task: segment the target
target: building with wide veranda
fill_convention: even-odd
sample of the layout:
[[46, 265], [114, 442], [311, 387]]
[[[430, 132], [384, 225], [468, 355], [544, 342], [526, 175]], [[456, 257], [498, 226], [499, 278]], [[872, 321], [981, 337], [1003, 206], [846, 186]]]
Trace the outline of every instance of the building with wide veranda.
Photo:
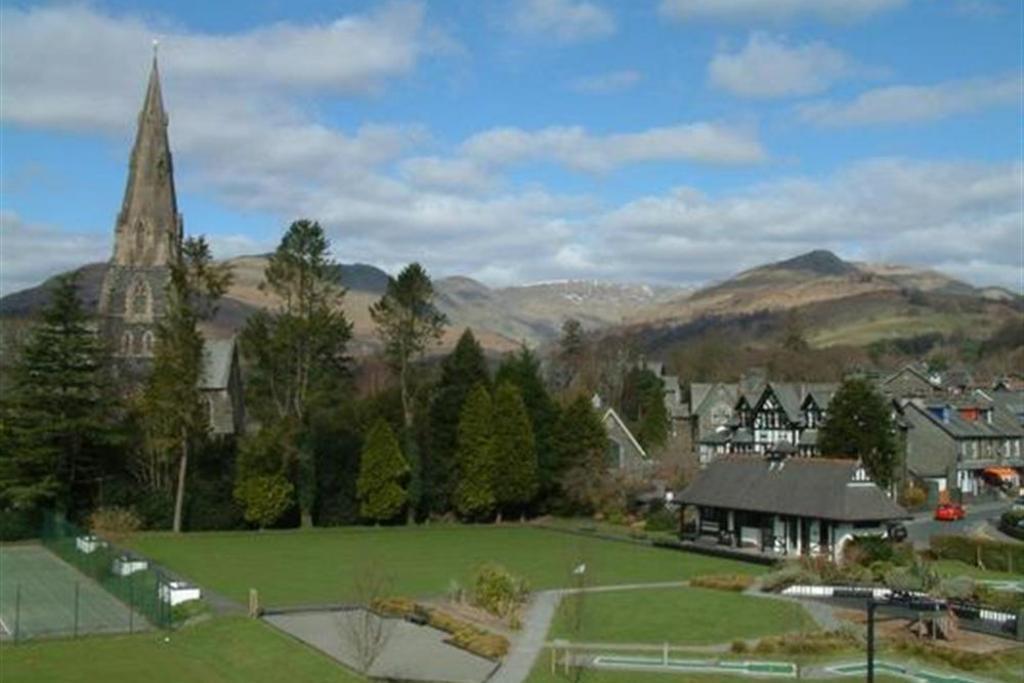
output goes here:
[[891, 523], [910, 516], [868, 477], [858, 461], [826, 458], [787, 458], [780, 454], [770, 453], [766, 455], [724, 455], [710, 462], [675, 499], [685, 507], [696, 508], [696, 540], [718, 542], [764, 554], [778, 556], [820, 555], [839, 560], [845, 543], [858, 535], [885, 535]]

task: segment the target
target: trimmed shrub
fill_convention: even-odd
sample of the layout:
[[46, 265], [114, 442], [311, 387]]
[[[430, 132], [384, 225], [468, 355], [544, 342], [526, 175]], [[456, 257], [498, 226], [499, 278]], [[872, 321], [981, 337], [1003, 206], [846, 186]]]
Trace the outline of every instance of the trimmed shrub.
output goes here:
[[743, 640], [734, 640], [730, 646], [730, 650], [732, 653], [739, 654], [747, 653], [749, 651], [749, 647], [747, 643]]
[[131, 535], [142, 527], [142, 521], [138, 514], [132, 509], [119, 507], [102, 507], [97, 509], [89, 516], [88, 525], [91, 532], [96, 535], [113, 541], [117, 541]]
[[664, 507], [647, 514], [645, 521], [645, 529], [649, 532], [670, 532], [675, 531], [678, 527], [678, 516]]
[[525, 601], [528, 591], [528, 587], [525, 581], [515, 576], [503, 567], [496, 564], [485, 564], [478, 568], [473, 579], [472, 598], [473, 604], [499, 617], [505, 617], [514, 611], [518, 605]]
[[403, 617], [411, 616], [416, 612], [417, 604], [412, 599], [405, 597], [388, 597], [386, 598], [378, 598], [371, 603], [372, 610], [386, 616]]
[[1000, 519], [999, 529], [1008, 535], [1020, 540], [1024, 540], [1024, 511], [1020, 510], [1011, 510], [1003, 514]]
[[723, 575], [711, 575], [697, 576], [690, 580], [691, 586], [720, 590], [738, 592], [742, 592], [754, 584], [754, 577], [747, 575], [737, 575], [725, 574]]

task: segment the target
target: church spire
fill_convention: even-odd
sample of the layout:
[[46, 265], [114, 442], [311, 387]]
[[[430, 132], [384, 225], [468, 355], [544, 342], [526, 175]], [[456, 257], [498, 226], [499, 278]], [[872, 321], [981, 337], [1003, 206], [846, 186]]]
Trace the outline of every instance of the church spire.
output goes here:
[[143, 105], [138, 117], [137, 135], [131, 155], [128, 176], [122, 208], [118, 215], [113, 260], [118, 265], [142, 267], [154, 267], [165, 266], [175, 257], [180, 246], [182, 231], [181, 218], [177, 210], [172, 161], [167, 134], [168, 119], [164, 109], [155, 43], [154, 54]]

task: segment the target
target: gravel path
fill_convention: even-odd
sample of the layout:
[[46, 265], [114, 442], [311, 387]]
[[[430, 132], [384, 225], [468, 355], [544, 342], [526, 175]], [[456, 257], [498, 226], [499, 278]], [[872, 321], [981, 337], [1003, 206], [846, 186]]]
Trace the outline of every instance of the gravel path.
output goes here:
[[521, 632], [512, 644], [510, 651], [496, 673], [489, 679], [489, 683], [522, 683], [529, 675], [539, 654], [545, 646], [548, 631], [560, 600], [563, 596], [582, 591], [595, 593], [616, 591], [654, 589], [685, 586], [689, 583], [677, 581], [652, 583], [586, 587], [582, 589], [561, 589], [542, 591], [534, 594], [523, 619]]

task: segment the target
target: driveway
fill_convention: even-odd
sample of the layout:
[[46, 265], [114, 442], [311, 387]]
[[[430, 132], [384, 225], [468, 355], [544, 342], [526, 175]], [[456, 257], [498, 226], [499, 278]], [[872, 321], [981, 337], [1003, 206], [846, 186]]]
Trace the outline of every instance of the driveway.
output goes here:
[[932, 518], [933, 512], [920, 513], [905, 524], [908, 532], [908, 539], [914, 543], [915, 547], [927, 547], [930, 537], [934, 535], [957, 534], [980, 534], [1002, 540], [1009, 538], [997, 530], [999, 518], [1010, 506], [1008, 500], [967, 506], [967, 513], [963, 519], [955, 522], [944, 522], [936, 521]]

